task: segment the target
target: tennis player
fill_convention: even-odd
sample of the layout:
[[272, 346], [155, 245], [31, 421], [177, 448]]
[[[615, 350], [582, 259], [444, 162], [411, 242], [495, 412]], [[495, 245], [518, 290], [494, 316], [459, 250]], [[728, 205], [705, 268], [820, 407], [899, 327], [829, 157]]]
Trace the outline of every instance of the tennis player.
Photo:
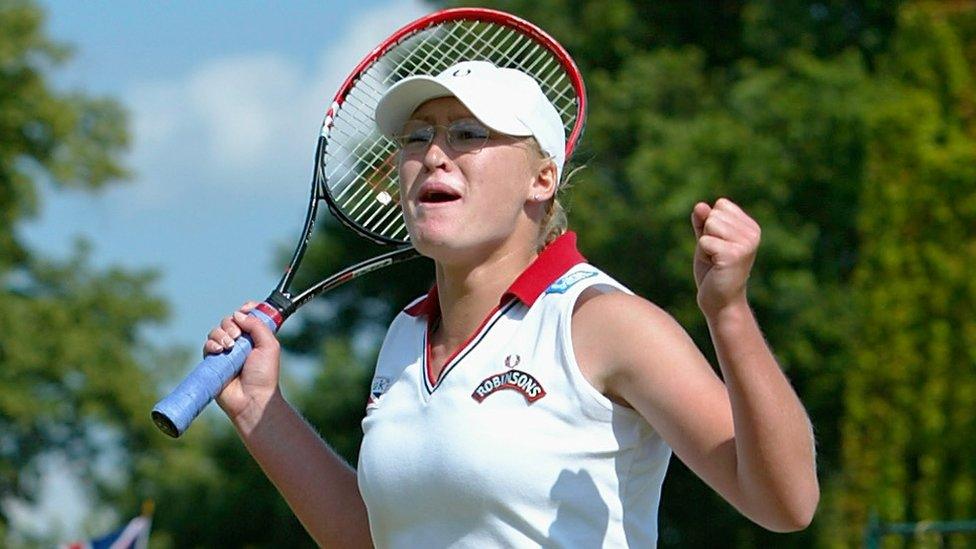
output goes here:
[[718, 376], [683, 329], [663, 310], [638, 296], [583, 259], [557, 198], [564, 167], [564, 131], [560, 117], [530, 75], [482, 62], [464, 62], [436, 75], [410, 77], [393, 86], [379, 102], [374, 116], [381, 131], [398, 139], [402, 207], [413, 245], [436, 264], [436, 282], [430, 292], [406, 306], [392, 322], [380, 353], [363, 422], [364, 438], [357, 472], [343, 462], [284, 399], [278, 387], [279, 345], [271, 332], [247, 313], [251, 302], [212, 330], [204, 352], [222, 352], [243, 330], [256, 344], [241, 373], [218, 398], [248, 448], [319, 544], [332, 546], [427, 547], [623, 546], [648, 547], [656, 544], [659, 495], [672, 449], [685, 464], [748, 518], [773, 531], [796, 531], [810, 524], [819, 499], [812, 431], [806, 412], [766, 344], [747, 301], [747, 281], [760, 241], [760, 226], [728, 198], [695, 204], [689, 216], [697, 244], [693, 268], [700, 306], [710, 329], [722, 376]]

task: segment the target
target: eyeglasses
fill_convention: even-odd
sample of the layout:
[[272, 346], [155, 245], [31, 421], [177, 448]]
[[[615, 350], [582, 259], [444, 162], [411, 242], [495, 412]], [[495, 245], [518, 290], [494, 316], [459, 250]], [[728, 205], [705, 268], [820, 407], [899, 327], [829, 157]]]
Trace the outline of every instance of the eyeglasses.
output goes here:
[[418, 122], [407, 124], [403, 134], [394, 136], [401, 150], [406, 154], [424, 154], [436, 136], [438, 128], [446, 130], [447, 144], [456, 153], [478, 152], [484, 147], [492, 133], [485, 125], [475, 119], [459, 119], [446, 126], [426, 124]]

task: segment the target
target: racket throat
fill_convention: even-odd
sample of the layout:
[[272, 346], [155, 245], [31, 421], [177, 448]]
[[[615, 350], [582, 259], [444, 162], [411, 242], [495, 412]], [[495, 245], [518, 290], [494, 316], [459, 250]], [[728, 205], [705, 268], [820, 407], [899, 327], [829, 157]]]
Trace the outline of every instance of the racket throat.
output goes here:
[[284, 321], [296, 310], [297, 306], [286, 294], [276, 289], [258, 306], [262, 311], [273, 319], [279, 328]]

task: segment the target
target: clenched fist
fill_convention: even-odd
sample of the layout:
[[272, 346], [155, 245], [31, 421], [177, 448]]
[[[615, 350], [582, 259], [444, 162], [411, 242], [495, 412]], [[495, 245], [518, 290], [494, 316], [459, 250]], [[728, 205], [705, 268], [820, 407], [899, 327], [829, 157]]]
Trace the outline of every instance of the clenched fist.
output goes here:
[[746, 302], [746, 284], [757, 253], [761, 232], [760, 225], [729, 199], [719, 198], [712, 207], [701, 201], [693, 208], [691, 219], [697, 242], [694, 258], [694, 274], [698, 290], [697, 298], [699, 306], [707, 317], [729, 305]]

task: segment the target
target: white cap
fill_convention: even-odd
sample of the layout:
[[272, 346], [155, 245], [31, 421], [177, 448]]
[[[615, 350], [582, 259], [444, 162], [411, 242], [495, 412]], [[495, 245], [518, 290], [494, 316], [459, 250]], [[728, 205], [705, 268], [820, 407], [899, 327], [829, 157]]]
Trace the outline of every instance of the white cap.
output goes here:
[[545, 95], [534, 78], [516, 69], [500, 68], [487, 61], [466, 61], [451, 66], [436, 76], [421, 75], [405, 78], [390, 88], [378, 102], [375, 112], [375, 119], [381, 133], [392, 137], [402, 130], [404, 124], [419, 106], [429, 100], [444, 97], [455, 97], [479, 120], [491, 129], [512, 136], [533, 136], [544, 153], [553, 159], [557, 168], [557, 181], [562, 171], [565, 158], [565, 131], [560, 115]]

